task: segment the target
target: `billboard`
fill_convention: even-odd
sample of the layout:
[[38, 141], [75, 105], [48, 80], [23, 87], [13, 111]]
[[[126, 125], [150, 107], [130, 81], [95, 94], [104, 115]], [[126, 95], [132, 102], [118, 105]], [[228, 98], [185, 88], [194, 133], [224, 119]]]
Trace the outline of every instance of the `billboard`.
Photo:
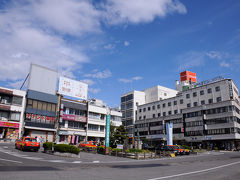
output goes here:
[[188, 80], [189, 81], [196, 83], [197, 82], [196, 77], [196, 73], [194, 73], [189, 71], [185, 71], [180, 73], [180, 78], [181, 82]]
[[69, 96], [82, 99], [87, 99], [88, 85], [84, 83], [67, 78], [63, 77], [60, 77], [59, 82], [59, 87], [58, 92], [63, 95]]
[[30, 69], [29, 79], [28, 84], [28, 89], [40, 92], [49, 94], [56, 95], [57, 79], [58, 74], [57, 71], [49, 69], [45, 67], [39, 65], [33, 64], [31, 64]]
[[108, 148], [109, 147], [110, 135], [110, 115], [107, 115], [106, 118], [106, 127], [105, 142], [105, 147]]

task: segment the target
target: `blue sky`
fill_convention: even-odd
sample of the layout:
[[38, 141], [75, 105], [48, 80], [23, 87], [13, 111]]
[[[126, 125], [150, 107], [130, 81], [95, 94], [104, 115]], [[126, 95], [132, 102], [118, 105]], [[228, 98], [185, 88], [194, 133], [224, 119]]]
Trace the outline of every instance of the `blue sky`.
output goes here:
[[78, 0], [41, 0], [35, 1], [31, 0], [0, 0], [0, 86], [19, 88], [28, 72], [30, 63], [34, 63], [58, 70], [60, 74], [76, 80], [80, 80], [89, 84], [89, 97], [102, 99], [108, 106], [119, 106], [121, 94], [135, 89], [142, 90], [159, 84], [174, 89], [174, 82], [178, 79], [181, 71], [188, 70], [196, 72], [198, 81], [210, 79], [219, 76], [233, 79], [237, 86], [240, 87], [240, 22], [240, 2], [236, 0], [193, 0], [106, 0], [102, 1]]

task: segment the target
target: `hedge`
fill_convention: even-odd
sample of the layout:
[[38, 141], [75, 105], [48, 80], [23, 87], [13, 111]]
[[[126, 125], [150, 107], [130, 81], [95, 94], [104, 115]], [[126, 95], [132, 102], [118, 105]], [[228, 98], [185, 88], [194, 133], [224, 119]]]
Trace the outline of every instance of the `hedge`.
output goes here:
[[47, 142], [43, 143], [43, 148], [47, 150], [52, 150], [53, 142]]
[[59, 152], [63, 152], [64, 154], [64, 152], [76, 154], [78, 155], [80, 153], [80, 149], [77, 147], [72, 145], [62, 144], [55, 144], [54, 147], [54, 151]]

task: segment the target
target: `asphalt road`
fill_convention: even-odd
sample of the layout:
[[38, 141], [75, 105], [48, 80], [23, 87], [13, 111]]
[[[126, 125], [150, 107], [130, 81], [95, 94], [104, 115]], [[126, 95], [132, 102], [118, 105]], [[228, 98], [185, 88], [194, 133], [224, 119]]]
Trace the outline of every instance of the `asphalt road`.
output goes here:
[[240, 179], [240, 152], [215, 152], [205, 153], [198, 155], [183, 156], [174, 158], [170, 158], [146, 160], [134, 160], [123, 158], [119, 158], [95, 154], [90, 154], [81, 152], [81, 158], [67, 158], [50, 155], [39, 152], [24, 152], [14, 149], [14, 145], [9, 143], [0, 143], [0, 180], [42, 180], [40, 179], [49, 180], [73, 180], [77, 179], [92, 180], [133, 180], [131, 179], [148, 180], [168, 179], [175, 180], [203, 180], [207, 179], [212, 180], [236, 180]]

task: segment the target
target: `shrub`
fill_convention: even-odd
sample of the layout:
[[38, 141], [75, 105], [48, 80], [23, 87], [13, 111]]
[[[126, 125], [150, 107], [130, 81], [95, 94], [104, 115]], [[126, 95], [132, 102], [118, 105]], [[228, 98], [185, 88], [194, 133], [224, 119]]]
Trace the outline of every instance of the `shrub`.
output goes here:
[[121, 152], [122, 150], [121, 149], [113, 148], [112, 151], [115, 152]]
[[218, 150], [218, 147], [215, 147], [212, 149], [217, 150]]
[[105, 153], [105, 147], [103, 146], [98, 146], [97, 148], [97, 152], [102, 154]]
[[59, 152], [66, 152], [75, 154], [79, 154], [80, 153], [80, 149], [75, 146], [71, 145], [63, 144], [58, 144], [54, 145], [54, 151]]
[[129, 149], [125, 151], [128, 153], [140, 153], [144, 152], [144, 150], [136, 149], [132, 148], [134, 149]]
[[46, 150], [52, 150], [53, 142], [47, 142], [43, 143], [43, 148]]
[[182, 145], [182, 146], [184, 149], [188, 149], [191, 150], [191, 147], [186, 145]]

